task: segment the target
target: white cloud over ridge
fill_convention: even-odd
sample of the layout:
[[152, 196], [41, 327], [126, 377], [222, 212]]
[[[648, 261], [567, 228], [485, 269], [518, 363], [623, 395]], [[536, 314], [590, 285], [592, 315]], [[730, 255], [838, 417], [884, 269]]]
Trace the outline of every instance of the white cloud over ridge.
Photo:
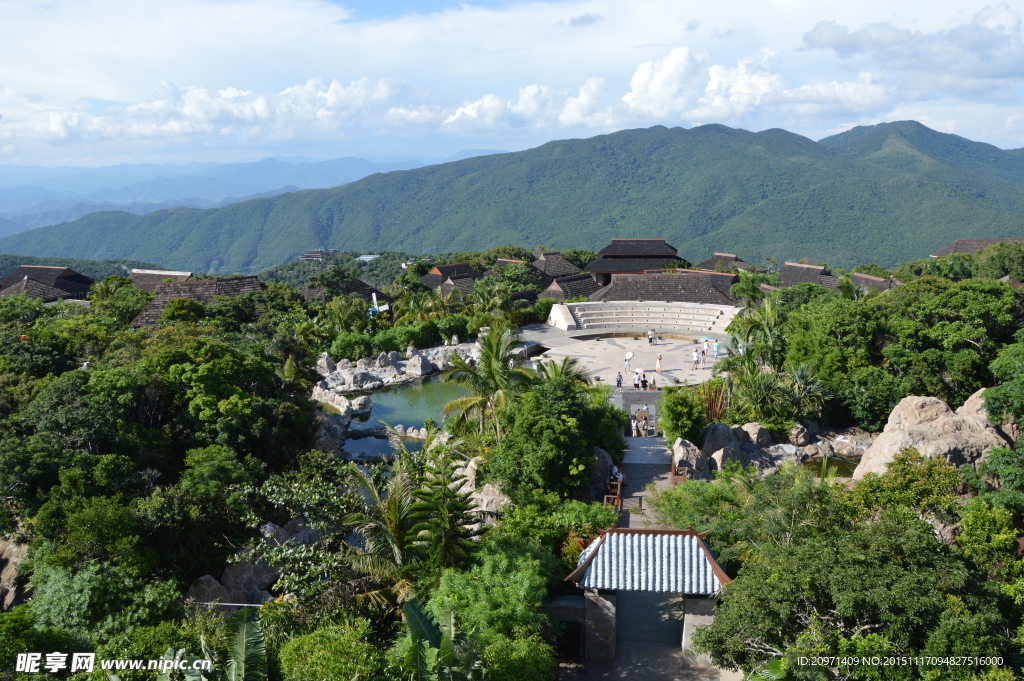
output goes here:
[[[184, 154], [234, 156], [256, 150], [323, 149], [322, 155], [454, 150], [467, 146], [522, 148], [553, 139], [656, 124], [688, 126], [714, 122], [754, 129], [782, 127], [816, 137], [860, 124], [914, 117], [934, 127], [1006, 146], [1024, 146], [1024, 50], [1021, 15], [1006, 4], [983, 7], [960, 19], [953, 3], [947, 3], [945, 24], [934, 19], [940, 7], [922, 4], [929, 21], [892, 16], [880, 0], [867, 0], [859, 14], [845, 8], [795, 3], [799, 21], [781, 20], [753, 0], [739, 0], [746, 10], [729, 14], [679, 14], [678, 5], [664, 0], [639, 0], [628, 9], [607, 0], [576, 0], [485, 9], [468, 4], [430, 14], [362, 21], [327, 0], [183, 0], [187, 8], [225, 26], [244, 12], [264, 16], [239, 20], [215, 42], [212, 28], [189, 24], [203, 35], [198, 48], [208, 62], [158, 65], [133, 38], [110, 49], [119, 54], [139, 49], [144, 69], [92, 55], [79, 64], [73, 60], [0, 71], [0, 162], [72, 162], [78, 159], [158, 160]], [[174, 54], [171, 37], [185, 38], [162, 8], [160, 20], [173, 26], [153, 39], [153, 50]], [[0, 0], [0, 12], [10, 8], [13, 25], [40, 20], [23, 6]], [[0, 26], [0, 64], [18, 47], [31, 51], [24, 41], [7, 44]], [[268, 47], [249, 51], [232, 63], [230, 47], [263, 42]], [[79, 0], [118, 9], [128, 0]], [[67, 36], [70, 28], [57, 24], [56, 37]], [[68, 0], [50, 0], [63, 8]]]

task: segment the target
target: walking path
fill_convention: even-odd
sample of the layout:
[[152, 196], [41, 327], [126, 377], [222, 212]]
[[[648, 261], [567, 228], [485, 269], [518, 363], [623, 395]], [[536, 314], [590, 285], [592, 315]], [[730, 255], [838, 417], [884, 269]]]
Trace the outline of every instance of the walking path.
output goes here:
[[[623, 491], [623, 504], [618, 527], [647, 528], [654, 528], [658, 527], [653, 518], [646, 515], [648, 507], [644, 498], [651, 496], [647, 486], [653, 483], [655, 489], [660, 490], [670, 486], [671, 454], [667, 451], [665, 437], [625, 437], [629, 448], [623, 460], [622, 467], [627, 483]], [[638, 510], [633, 512], [635, 506]]]

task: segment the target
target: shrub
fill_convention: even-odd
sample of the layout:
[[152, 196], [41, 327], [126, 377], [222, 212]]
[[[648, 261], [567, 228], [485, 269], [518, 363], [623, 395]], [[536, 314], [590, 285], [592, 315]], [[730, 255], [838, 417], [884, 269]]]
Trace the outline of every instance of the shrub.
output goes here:
[[454, 314], [436, 321], [436, 325], [438, 332], [442, 339], [450, 341], [453, 334], [458, 336], [460, 342], [467, 340], [469, 336], [468, 326], [471, 320], [466, 316], [461, 314]]
[[281, 650], [280, 657], [282, 675], [286, 681], [347, 681], [357, 676], [368, 679], [378, 678], [383, 665], [383, 654], [367, 640], [370, 633], [369, 621], [360, 619], [354, 626], [334, 626], [321, 628], [310, 634], [300, 636], [286, 643]]
[[342, 332], [337, 335], [330, 348], [330, 355], [337, 359], [346, 358], [351, 360], [355, 360], [369, 356], [372, 350], [373, 344], [373, 340], [368, 334], [349, 332]]
[[483, 653], [483, 661], [490, 681], [548, 681], [555, 677], [557, 664], [551, 647], [535, 635], [526, 638], [510, 639], [502, 636], [486, 647]]
[[704, 415], [705, 409], [701, 401], [689, 387], [670, 387], [665, 388], [663, 398], [659, 406], [661, 414], [659, 418], [659, 422], [668, 442], [674, 442], [678, 437], [694, 441], [706, 424]]
[[201, 302], [190, 299], [182, 298], [175, 298], [169, 300], [162, 314], [161, 319], [165, 321], [174, 322], [195, 322], [206, 316], [206, 308]]

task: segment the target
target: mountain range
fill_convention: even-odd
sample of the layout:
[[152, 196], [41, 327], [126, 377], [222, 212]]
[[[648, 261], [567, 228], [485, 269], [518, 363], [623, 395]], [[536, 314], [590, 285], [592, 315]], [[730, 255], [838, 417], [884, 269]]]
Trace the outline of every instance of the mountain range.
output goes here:
[[932, 130], [911, 120], [860, 127], [817, 141], [780, 129], [752, 132], [711, 124], [690, 129], [657, 127], [622, 131], [590, 138], [555, 141], [526, 151], [487, 155], [432, 166], [374, 174], [336, 188], [291, 192], [210, 209], [172, 208], [138, 216], [122, 212], [96, 212], [71, 222], [0, 238], [0, 252], [99, 259], [132, 259], [161, 262], [162, 266], [200, 271], [252, 273], [292, 259], [305, 250], [319, 247], [372, 252], [386, 250], [426, 253], [478, 250], [499, 244], [598, 249], [614, 237], [665, 237], [694, 263], [716, 251], [734, 253], [751, 262], [806, 258], [844, 268], [871, 261], [886, 267], [923, 256], [958, 238], [1021, 236], [1024, 231], [1024, 150], [1007, 150]]
[[[426, 163], [412, 159], [378, 162], [357, 158], [344, 158], [322, 161], [312, 159], [276, 157], [248, 163], [192, 163], [184, 165], [126, 164], [93, 168], [0, 165], [0, 237], [36, 227], [68, 222], [90, 213], [117, 210], [140, 215], [173, 207], [215, 208], [246, 200], [296, 191], [300, 189], [335, 187], [375, 173], [423, 167]], [[495, 150], [466, 150], [446, 158], [427, 158], [427, 163], [446, 162], [492, 153], [502, 153]]]

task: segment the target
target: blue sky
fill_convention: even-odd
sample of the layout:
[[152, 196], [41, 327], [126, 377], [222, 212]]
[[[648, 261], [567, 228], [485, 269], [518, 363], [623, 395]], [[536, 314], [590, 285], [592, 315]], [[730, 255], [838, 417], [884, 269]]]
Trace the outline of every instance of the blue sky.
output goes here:
[[0, 163], [81, 164], [252, 160], [265, 155], [398, 157], [445, 156], [466, 148], [523, 149], [554, 139], [591, 136], [633, 127], [718, 123], [755, 130], [781, 127], [816, 139], [861, 124], [907, 119], [1007, 148], [1024, 148], [1024, 53], [1019, 5], [931, 1], [724, 0], [714, 3], [672, 0], [512, 2], [273, 0], [0, 0]]

